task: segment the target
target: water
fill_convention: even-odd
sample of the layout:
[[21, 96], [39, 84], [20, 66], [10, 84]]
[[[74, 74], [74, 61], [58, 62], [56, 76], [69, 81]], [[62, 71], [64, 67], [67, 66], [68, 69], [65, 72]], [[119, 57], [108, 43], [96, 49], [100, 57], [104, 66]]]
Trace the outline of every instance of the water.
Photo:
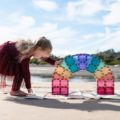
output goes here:
[[[93, 78], [91, 77], [73, 77], [75, 78], [71, 78], [70, 81], [71, 82], [76, 82], [80, 83], [87, 82], [95, 82], [96, 81], [94, 77]], [[52, 78], [51, 77], [47, 77], [35, 76], [31, 76], [32, 83], [46, 82], [51, 82]], [[120, 79], [116, 79], [115, 81], [120, 81]]]
[[[51, 77], [47, 77], [35, 76], [31, 76], [31, 79], [33, 83], [44, 82], [51, 82], [52, 78]], [[71, 77], [70, 82], [95, 82], [95, 79], [93, 78], [94, 79], [90, 78], [85, 77], [87, 78], [75, 77], [73, 78], [72, 79]]]

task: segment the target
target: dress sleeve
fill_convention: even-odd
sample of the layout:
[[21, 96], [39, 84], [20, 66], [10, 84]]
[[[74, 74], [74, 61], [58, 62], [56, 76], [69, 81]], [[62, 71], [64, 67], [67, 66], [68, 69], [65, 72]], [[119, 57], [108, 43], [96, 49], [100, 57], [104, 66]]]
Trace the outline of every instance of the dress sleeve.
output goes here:
[[20, 62], [23, 73], [23, 75], [25, 83], [26, 88], [29, 89], [31, 88], [31, 79], [29, 67], [30, 58], [25, 58], [27, 59], [22, 60], [21, 64]]
[[56, 61], [55, 59], [54, 61], [54, 59], [50, 57], [46, 59], [41, 59], [48, 63], [52, 65], [54, 65]]

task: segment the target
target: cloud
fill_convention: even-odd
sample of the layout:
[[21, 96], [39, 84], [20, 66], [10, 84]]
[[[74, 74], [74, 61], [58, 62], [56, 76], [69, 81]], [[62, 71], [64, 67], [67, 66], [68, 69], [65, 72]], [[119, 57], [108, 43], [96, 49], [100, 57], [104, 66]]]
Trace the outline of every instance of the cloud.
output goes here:
[[14, 40], [13, 41], [17, 38], [20, 38], [24, 35], [26, 34], [24, 32], [28, 30], [28, 32], [30, 28], [36, 24], [36, 23], [35, 19], [31, 16], [22, 15], [21, 12], [15, 12], [13, 13], [12, 13], [8, 15], [6, 20], [7, 22], [7, 24], [4, 24], [0, 25], [0, 34], [1, 32], [0, 37], [0, 43], [10, 40]]
[[22, 13], [20, 12], [15, 12], [13, 13], [8, 16], [8, 20], [10, 20], [10, 22], [14, 24], [19, 25], [19, 27], [25, 27], [23, 28], [34, 26], [36, 22], [34, 18], [32, 16], [22, 15]]
[[112, 48], [113, 48], [118, 51], [120, 50], [119, 44], [120, 38], [120, 28], [114, 31], [113, 32], [110, 28], [106, 28], [105, 37], [103, 39], [104, 41], [102, 45], [101, 46], [101, 50], [106, 50]]
[[35, 25], [35, 19], [33, 17], [29, 16], [21, 16], [20, 21], [19, 19], [19, 24], [25, 27], [29, 27]]
[[113, 25], [120, 24], [120, 17], [119, 13], [120, 9], [120, 0], [117, 0], [112, 3], [110, 5], [109, 3], [108, 14], [104, 16], [103, 21], [104, 25]]
[[116, 43], [119, 43], [120, 37], [120, 28], [114, 31], [113, 31], [108, 27], [106, 27], [104, 32], [98, 32], [95, 34], [86, 34], [82, 36], [81, 37], [82, 41], [83, 39], [83, 49], [82, 47], [83, 51], [87, 51], [89, 53], [94, 53], [98, 51], [98, 50], [101, 51], [102, 51], [113, 48], [114, 49], [118, 51], [120, 50], [119, 46], [120, 45]]
[[9, 27], [5, 26], [0, 26], [0, 43], [2, 43], [11, 39], [11, 38], [14, 39], [15, 37], [15, 33], [14, 35], [15, 30]]
[[[0, 43], [2, 43], [9, 40], [14, 41], [17, 39], [21, 38], [26, 39], [37, 40], [39, 37], [44, 36], [45, 36], [52, 41], [54, 48], [54, 53], [57, 54], [66, 54], [69, 48], [70, 48], [70, 44], [69, 43], [75, 39], [76, 35], [76, 31], [72, 30], [71, 27], [65, 27], [59, 28], [59, 27], [58, 23], [53, 23], [47, 22], [39, 24], [41, 25], [36, 25], [35, 22], [36, 20], [31, 16], [26, 16], [17, 12], [18, 13], [13, 13], [8, 16], [8, 20], [13, 24], [8, 25], [0, 26], [0, 33], [1, 31], [0, 38]], [[61, 51], [63, 50], [64, 52]]]
[[[53, 53], [56, 55], [64, 55], [80, 53], [94, 53], [98, 50], [106, 50], [112, 48], [116, 50], [120, 50], [119, 47], [119, 43], [118, 45], [120, 38], [120, 27], [114, 27], [114, 28], [110, 26], [109, 27], [104, 26], [102, 20], [98, 20], [102, 17], [98, 15], [97, 19], [93, 18], [97, 15], [103, 10], [109, 12], [106, 14], [104, 14], [104, 18], [105, 18], [113, 12], [109, 11], [116, 8], [113, 7], [114, 4], [115, 6], [115, 2], [111, 2], [109, 3], [107, 8], [103, 8], [105, 7], [101, 1], [103, 0], [77, 0], [74, 2], [68, 2], [67, 7], [67, 16], [65, 13], [61, 12], [60, 13], [65, 15], [68, 17], [67, 21], [67, 25], [65, 20], [61, 22], [61, 23], [54, 19], [54, 22], [53, 22], [49, 16], [47, 20], [45, 20], [45, 21], [38, 24], [37, 17], [35, 18], [32, 16], [21, 13], [23, 12], [18, 11], [11, 14], [6, 17], [6, 22], [1, 24], [0, 27], [0, 43], [2, 43], [8, 40], [14, 41], [18, 38], [30, 39], [35, 40], [42, 36], [45, 36], [52, 41], [53, 47]], [[85, 24], [89, 23], [91, 28], [90, 34], [88, 31], [89, 28], [83, 25], [82, 26], [80, 25], [84, 23]], [[112, 24], [114, 24], [108, 20], [106, 23], [105, 25], [108, 25], [107, 23]], [[97, 24], [93, 29], [91, 26], [91, 24]], [[52, 11], [57, 9], [57, 6], [56, 8], [51, 10], [46, 10], [48, 11]], [[68, 23], [68, 19], [72, 20], [74, 21], [69, 22]], [[54, 15], [55, 19], [58, 15]], [[120, 22], [116, 21], [113, 23], [118, 23]], [[44, 17], [46, 15], [45, 11], [44, 13]], [[34, 2], [37, 1], [41, 1], [39, 0], [35, 0]], [[118, 14], [116, 9], [115, 13]], [[47, 2], [49, 1], [47, 0], [43, 0]], [[63, 20], [66, 17], [62, 17]], [[48, 17], [50, 14], [47, 13]], [[48, 2], [52, 2], [54, 1], [50, 1]], [[75, 21], [79, 21], [79, 23], [77, 22]], [[74, 25], [75, 23], [76, 27]], [[48, 9], [46, 6], [45, 7]], [[106, 20], [108, 19], [103, 19]], [[59, 14], [59, 10], [58, 13]]]
[[34, 6], [35, 6], [43, 10], [48, 11], [53, 11], [57, 9], [58, 7], [57, 3], [52, 0], [33, 0], [33, 2]]
[[66, 7], [66, 11], [67, 15], [66, 14], [66, 19], [72, 22], [74, 21], [80, 24], [91, 24], [98, 25], [103, 24], [102, 22], [102, 18], [100, 19], [101, 16], [97, 17], [97, 15], [101, 12], [106, 10], [105, 4], [104, 4], [102, 0], [77, 0], [75, 1], [71, 1], [67, 3]]
[[[40, 37], [43, 36], [45, 36], [52, 41], [53, 47], [53, 53], [56, 55], [64, 55], [82, 53], [94, 53], [98, 50], [106, 50], [112, 48], [113, 48], [116, 50], [120, 50], [119, 48], [119, 44], [120, 36], [119, 37], [120, 32], [120, 28], [118, 28], [114, 31], [108, 27], [106, 27], [104, 32], [102, 32], [96, 31], [96, 34], [92, 33], [90, 34], [88, 33], [81, 35], [79, 30], [73, 29], [72, 28], [72, 27], [65, 26], [61, 28], [60, 28], [58, 23], [51, 23], [49, 22], [41, 23], [39, 26], [35, 24], [35, 20], [36, 21], [32, 16], [27, 16], [15, 13], [13, 13], [9, 16], [12, 16], [11, 19], [8, 15], [8, 19], [12, 21], [13, 22], [12, 25], [8, 26], [0, 26], [0, 43], [2, 43], [8, 40], [14, 41], [15, 40], [19, 38], [29, 39], [36, 40]], [[30, 20], [30, 22], [24, 22], [24, 24], [21, 23], [24, 21], [25, 19], [25, 21]]]
[[79, 0], [72, 2], [68, 2], [66, 9], [67, 9], [68, 15], [68, 16], [73, 17], [79, 17], [84, 16], [82, 17], [87, 16], [93, 16], [100, 11], [104, 9], [103, 5], [101, 1], [102, 0]]

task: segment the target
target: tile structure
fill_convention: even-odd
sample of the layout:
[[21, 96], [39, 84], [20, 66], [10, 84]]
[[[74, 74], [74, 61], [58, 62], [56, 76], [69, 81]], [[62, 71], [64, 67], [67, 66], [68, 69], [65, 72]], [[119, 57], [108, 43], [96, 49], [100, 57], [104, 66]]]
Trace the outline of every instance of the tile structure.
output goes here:
[[93, 74], [96, 79], [97, 83], [97, 93], [100, 95], [113, 95], [114, 93], [114, 77], [110, 68], [106, 65], [105, 64], [101, 59], [93, 55], [85, 54], [78, 54], [74, 55], [70, 55], [65, 57], [61, 64], [57, 66], [54, 72], [52, 79], [52, 94], [55, 95], [63, 95], [67, 96], [69, 93], [69, 79], [72, 77], [72, 73], [76, 73], [74, 72], [85, 70]]

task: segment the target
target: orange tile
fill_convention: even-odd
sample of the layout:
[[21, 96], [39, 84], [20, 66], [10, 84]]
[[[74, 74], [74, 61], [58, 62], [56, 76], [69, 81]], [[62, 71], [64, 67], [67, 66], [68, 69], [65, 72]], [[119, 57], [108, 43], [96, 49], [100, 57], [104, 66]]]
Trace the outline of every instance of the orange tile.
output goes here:
[[67, 70], [65, 70], [62, 75], [65, 79], [70, 79], [71, 75], [72, 76], [71, 72], [70, 72]]
[[102, 71], [96, 71], [95, 75], [94, 73], [95, 78], [99, 79], [103, 77], [104, 75]]
[[107, 74], [112, 72], [109, 66], [106, 66], [102, 68], [101, 71], [102, 71], [104, 75], [108, 75]]
[[57, 66], [55, 70], [55, 72], [61, 75], [64, 71], [65, 69], [63, 67], [59, 66]]

